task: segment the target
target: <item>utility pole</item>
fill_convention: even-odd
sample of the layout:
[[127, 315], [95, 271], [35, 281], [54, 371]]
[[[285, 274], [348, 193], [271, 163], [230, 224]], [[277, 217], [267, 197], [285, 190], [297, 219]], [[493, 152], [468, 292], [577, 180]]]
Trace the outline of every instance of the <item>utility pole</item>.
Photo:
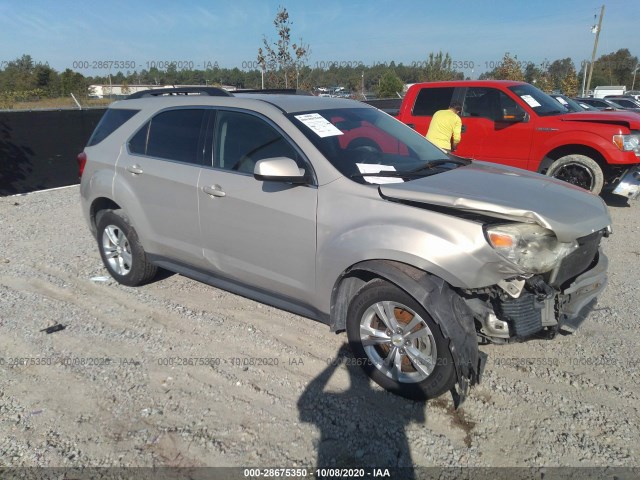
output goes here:
[[605, 5], [602, 5], [598, 25], [596, 28], [596, 34], [590, 67], [586, 90], [587, 95], [590, 87], [593, 71], [599, 36], [601, 29], [602, 22], [605, 9]]

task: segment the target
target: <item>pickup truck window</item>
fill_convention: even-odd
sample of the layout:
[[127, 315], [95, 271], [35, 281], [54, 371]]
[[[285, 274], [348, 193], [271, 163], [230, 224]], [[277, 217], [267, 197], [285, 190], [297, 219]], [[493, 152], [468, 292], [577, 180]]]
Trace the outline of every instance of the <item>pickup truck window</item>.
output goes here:
[[455, 87], [444, 87], [442, 88], [423, 88], [417, 96], [412, 114], [415, 116], [432, 116], [436, 111], [449, 108], [455, 89]]
[[504, 93], [494, 88], [478, 87], [472, 87], [467, 89], [462, 112], [462, 117], [473, 117], [484, 118], [495, 121], [499, 121], [505, 118], [518, 116], [524, 114], [524, 110], [511, 98]]
[[523, 84], [510, 87], [508, 88], [533, 109], [538, 116], [548, 116], [562, 114], [566, 113], [566, 109], [562, 108], [555, 99], [538, 89], [528, 84]]

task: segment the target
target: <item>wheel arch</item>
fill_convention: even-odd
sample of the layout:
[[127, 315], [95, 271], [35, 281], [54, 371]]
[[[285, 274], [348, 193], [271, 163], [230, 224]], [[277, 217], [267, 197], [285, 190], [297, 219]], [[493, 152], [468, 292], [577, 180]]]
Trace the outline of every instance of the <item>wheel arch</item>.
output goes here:
[[605, 158], [600, 151], [592, 147], [581, 144], [566, 144], [552, 149], [543, 157], [538, 166], [537, 171], [539, 173], [546, 174], [546, 172], [553, 163], [555, 161], [567, 155], [577, 154], [586, 156], [594, 160], [602, 169], [605, 175], [608, 170], [608, 164]]
[[89, 214], [90, 216], [90, 228], [95, 237], [97, 231], [97, 221], [96, 219], [97, 213], [103, 210], [115, 210], [121, 208], [116, 202], [109, 198], [105, 197], [99, 197], [94, 199], [91, 205]]
[[457, 382], [459, 386], [459, 392], [452, 392], [456, 406], [462, 402], [470, 386], [479, 382], [482, 369], [483, 360], [478, 349], [474, 318], [472, 312], [451, 286], [441, 278], [407, 264], [390, 260], [369, 260], [354, 265], [345, 272], [336, 283], [332, 293], [330, 324], [331, 330], [338, 332], [345, 329], [350, 301], [363, 286], [374, 279], [380, 278], [388, 281], [404, 291], [424, 307], [438, 325], [449, 342], [449, 348], [456, 367]]

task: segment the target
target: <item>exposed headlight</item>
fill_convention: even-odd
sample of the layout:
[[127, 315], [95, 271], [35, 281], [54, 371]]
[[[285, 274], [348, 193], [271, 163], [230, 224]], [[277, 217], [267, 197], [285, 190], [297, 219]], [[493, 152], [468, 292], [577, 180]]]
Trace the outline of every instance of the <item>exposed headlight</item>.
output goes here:
[[543, 273], [551, 270], [565, 257], [578, 247], [577, 240], [569, 243], [560, 242], [552, 231], [536, 224], [518, 223], [494, 226], [489, 226], [485, 229], [488, 242], [498, 253], [524, 270], [531, 273]]
[[619, 134], [613, 136], [613, 143], [622, 151], [633, 151], [636, 156], [640, 156], [640, 135], [636, 134], [632, 134], [626, 135]]

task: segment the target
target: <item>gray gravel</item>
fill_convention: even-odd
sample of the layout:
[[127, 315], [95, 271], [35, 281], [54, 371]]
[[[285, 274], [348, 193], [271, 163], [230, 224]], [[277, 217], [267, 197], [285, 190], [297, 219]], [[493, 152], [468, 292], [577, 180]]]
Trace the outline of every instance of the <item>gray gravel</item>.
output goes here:
[[[0, 199], [0, 466], [341, 466], [594, 466], [637, 467], [640, 463], [640, 363], [639, 290], [640, 230], [638, 203], [612, 202], [610, 208], [614, 222], [614, 235], [604, 242], [610, 261], [610, 283], [595, 310], [575, 334], [511, 345], [481, 347], [490, 356], [481, 385], [474, 389], [461, 410], [454, 412], [447, 396], [423, 405], [400, 399], [369, 383], [360, 370], [332, 361], [345, 341], [345, 336], [331, 334], [326, 326], [228, 293], [175, 274], [140, 288], [122, 287], [109, 278], [79, 210], [77, 186], [65, 189]], [[41, 330], [59, 323], [67, 328], [49, 335]]]

